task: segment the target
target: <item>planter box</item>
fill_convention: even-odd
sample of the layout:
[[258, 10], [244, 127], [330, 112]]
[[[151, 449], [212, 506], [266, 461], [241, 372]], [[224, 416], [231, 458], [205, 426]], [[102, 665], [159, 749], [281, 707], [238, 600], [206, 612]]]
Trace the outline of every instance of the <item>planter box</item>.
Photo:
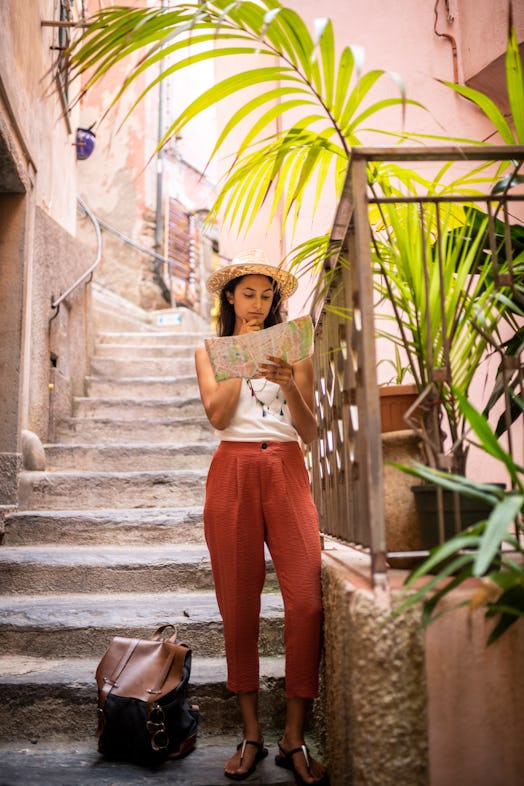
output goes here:
[[407, 429], [408, 427], [404, 420], [404, 415], [407, 411], [414, 403], [418, 396], [418, 391], [416, 385], [389, 385], [379, 387], [379, 392], [381, 412], [382, 433], [385, 433]]

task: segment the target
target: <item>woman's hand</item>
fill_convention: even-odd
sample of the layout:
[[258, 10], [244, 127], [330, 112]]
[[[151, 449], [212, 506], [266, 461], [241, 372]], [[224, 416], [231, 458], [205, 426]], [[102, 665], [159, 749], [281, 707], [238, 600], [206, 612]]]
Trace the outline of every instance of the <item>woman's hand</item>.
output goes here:
[[261, 375], [270, 381], [277, 383], [284, 392], [287, 405], [291, 415], [292, 423], [303, 441], [308, 444], [317, 438], [318, 430], [315, 412], [313, 374], [313, 366], [311, 358], [307, 358], [297, 363], [292, 366], [281, 358], [269, 356], [266, 363], [261, 365]]
[[243, 319], [240, 329], [239, 334], [240, 335], [252, 332], [257, 332], [263, 329], [264, 322], [260, 323], [260, 320], [254, 319], [249, 320]]
[[279, 385], [284, 391], [288, 390], [294, 381], [293, 376], [293, 367], [288, 363], [282, 359], [274, 356], [268, 356], [268, 363], [260, 365], [261, 375], [270, 381]]

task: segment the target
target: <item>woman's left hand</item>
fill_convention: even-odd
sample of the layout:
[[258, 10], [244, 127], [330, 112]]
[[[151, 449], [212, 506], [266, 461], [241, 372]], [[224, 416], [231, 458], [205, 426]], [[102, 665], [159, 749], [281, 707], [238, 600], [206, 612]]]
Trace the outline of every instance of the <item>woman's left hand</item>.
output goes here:
[[268, 356], [268, 363], [261, 365], [261, 374], [268, 380], [277, 384], [284, 390], [288, 388], [293, 380], [293, 369], [291, 365], [280, 358], [273, 356]]

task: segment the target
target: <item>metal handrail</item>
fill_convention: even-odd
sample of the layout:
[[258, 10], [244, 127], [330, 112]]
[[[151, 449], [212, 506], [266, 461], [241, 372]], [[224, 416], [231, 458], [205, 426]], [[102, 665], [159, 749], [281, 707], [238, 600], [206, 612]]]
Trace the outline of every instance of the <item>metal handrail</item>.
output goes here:
[[181, 273], [185, 274], [185, 269], [178, 263], [171, 260], [139, 243], [126, 235], [93, 213], [81, 197], [77, 195], [77, 201], [82, 210], [89, 218], [93, 224], [95, 230], [97, 242], [97, 249], [96, 258], [92, 265], [62, 294], [58, 298], [52, 299], [51, 307], [55, 312], [50, 319], [50, 321], [57, 316], [61, 303], [81, 284], [91, 278], [94, 271], [98, 266], [102, 258], [102, 230], [109, 232], [121, 240], [139, 251], [152, 257], [155, 261], [167, 264], [170, 274], [173, 267], [175, 268], [175, 273]]
[[175, 267], [175, 273], [179, 273], [184, 275], [187, 273], [186, 268], [176, 261], [171, 260], [155, 251], [135, 241], [99, 217], [97, 215], [96, 219], [103, 230], [107, 231], [143, 253], [147, 254], [159, 262], [167, 264], [170, 272]]
[[81, 208], [90, 219], [94, 226], [97, 240], [97, 252], [95, 261], [65, 292], [51, 302], [51, 308], [56, 310], [50, 321], [57, 316], [61, 303], [81, 284], [91, 278], [94, 271], [99, 264], [102, 258], [102, 239], [100, 227], [100, 223], [96, 217], [88, 207], [81, 197], [77, 195], [77, 201]]

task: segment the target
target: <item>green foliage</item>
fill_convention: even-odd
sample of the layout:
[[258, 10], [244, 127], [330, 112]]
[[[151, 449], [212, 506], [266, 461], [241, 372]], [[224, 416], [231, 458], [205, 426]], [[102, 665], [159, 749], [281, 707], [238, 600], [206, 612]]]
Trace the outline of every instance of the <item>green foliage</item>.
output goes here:
[[[116, 6], [100, 10], [90, 21], [88, 29], [71, 48], [72, 74], [86, 78], [83, 92], [88, 90], [112, 68], [130, 55], [141, 53], [139, 62], [128, 75], [112, 104], [143, 74], [147, 84], [129, 109], [128, 116], [158, 82], [201, 61], [250, 55], [253, 66], [221, 81], [198, 95], [175, 119], [160, 144], [177, 135], [198, 114], [229, 97], [247, 95], [224, 128], [212, 153], [216, 154], [239, 125], [249, 120], [250, 126], [241, 138], [233, 161], [222, 182], [214, 214], [222, 209], [231, 224], [247, 230], [271, 194], [270, 217], [282, 206], [285, 217], [297, 218], [305, 189], [312, 183], [316, 193], [315, 208], [327, 186], [336, 199], [340, 195], [352, 147], [360, 143], [359, 131], [382, 133], [367, 126], [371, 117], [393, 105], [419, 104], [406, 99], [403, 82], [397, 74], [376, 70], [363, 73], [363, 49], [347, 45], [336, 59], [333, 23], [327, 18], [316, 19], [312, 34], [298, 13], [273, 0], [246, 1], [216, 0], [212, 2], [181, 3], [170, 9]], [[389, 75], [398, 90], [397, 97], [373, 100], [372, 93], [379, 80]], [[170, 57], [175, 58], [155, 77], [158, 61]], [[277, 120], [283, 130], [273, 132]], [[256, 96], [249, 90], [257, 87]]]
[[[471, 600], [472, 609], [484, 604], [487, 618], [497, 618], [487, 642], [493, 643], [516, 621], [524, 615], [524, 560], [522, 516], [524, 512], [524, 470], [500, 444], [484, 415], [478, 412], [459, 391], [454, 390], [460, 409], [471, 430], [471, 441], [492, 457], [503, 464], [511, 480], [511, 490], [474, 482], [463, 477], [441, 472], [419, 464], [401, 469], [425, 481], [429, 481], [463, 495], [482, 499], [493, 507], [489, 517], [431, 550], [429, 557], [411, 573], [406, 582], [407, 597], [400, 605], [400, 610], [423, 601], [423, 620], [426, 625], [438, 615], [438, 602], [470, 577], [480, 578], [480, 583]], [[432, 576], [428, 581], [413, 591], [414, 586], [420, 584], [420, 578]]]
[[[421, 404], [428, 460], [432, 466], [438, 466], [438, 457], [445, 452], [444, 441], [446, 435], [439, 422], [435, 424], [433, 408], [437, 406], [447, 425], [455, 471], [464, 473], [467, 451], [463, 444], [464, 420], [453, 391], [457, 388], [466, 395], [489, 343], [499, 337], [500, 321], [507, 307], [510, 287], [500, 288], [496, 284], [489, 241], [488, 216], [468, 204], [402, 201], [402, 195], [394, 191], [389, 181], [382, 179], [382, 191], [387, 198], [396, 193], [400, 201], [379, 203], [370, 210], [373, 230], [373, 257], [376, 270], [376, 289], [382, 301], [391, 305], [394, 314], [379, 317], [379, 335], [388, 339], [405, 357], [405, 363], [420, 393], [426, 395]], [[447, 189], [436, 180], [423, 184], [427, 194], [439, 196]], [[415, 196], [422, 183], [419, 177], [414, 185], [405, 177], [403, 187], [407, 196]], [[507, 263], [502, 263], [499, 272], [507, 271]]]

